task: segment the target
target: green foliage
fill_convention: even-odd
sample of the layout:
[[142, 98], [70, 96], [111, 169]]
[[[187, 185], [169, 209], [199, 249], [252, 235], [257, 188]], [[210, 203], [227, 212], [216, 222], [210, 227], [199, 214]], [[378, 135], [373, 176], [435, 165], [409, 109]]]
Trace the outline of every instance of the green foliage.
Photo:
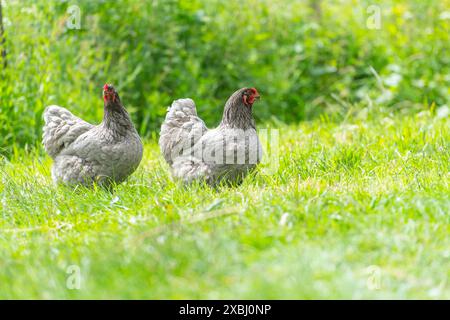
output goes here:
[[11, 152], [15, 144], [21, 146], [38, 144], [42, 125], [42, 112], [46, 105], [56, 104], [66, 107], [89, 121], [98, 122], [102, 114], [101, 87], [106, 82], [113, 82], [118, 88], [123, 100], [132, 113], [142, 135], [149, 135], [157, 130], [172, 99], [189, 96], [195, 99], [202, 117], [212, 126], [218, 122], [224, 101], [233, 91], [242, 86], [256, 86], [264, 97], [254, 112], [259, 121], [279, 120], [290, 123], [324, 114], [338, 118], [346, 114], [349, 105], [368, 106], [373, 102], [395, 109], [415, 110], [447, 104], [450, 94], [449, 1], [376, 1], [381, 9], [381, 29], [369, 30], [366, 22], [372, 13], [366, 11], [372, 1], [347, 1], [233, 0], [195, 0], [140, 1], [130, 0], [81, 0], [74, 3], [81, 8], [81, 30], [71, 30], [66, 27], [71, 15], [66, 12], [72, 1], [2, 0], [3, 6], [8, 68], [1, 71], [0, 100], [0, 152]]
[[[274, 174], [264, 175], [264, 167], [256, 174], [247, 178], [241, 186], [233, 188], [221, 187], [216, 190], [200, 184], [187, 188], [172, 182], [155, 140], [146, 141], [143, 164], [134, 175], [112, 193], [99, 189], [72, 189], [54, 186], [49, 175], [51, 161], [40, 148], [29, 152], [20, 151], [13, 159], [0, 161], [0, 299], [50, 299], [84, 298], [161, 299], [204, 299], [383, 298], [403, 298], [450, 299], [448, 258], [450, 254], [449, 192], [450, 134], [450, 118], [426, 111], [414, 116], [394, 116], [375, 109], [369, 113], [361, 112], [339, 124], [318, 120], [297, 125], [280, 127], [280, 166]], [[66, 285], [70, 265], [80, 267], [81, 290], [71, 290]], [[381, 271], [370, 287], [373, 269]]]
[[11, 152], [14, 145], [38, 144], [42, 125], [42, 112], [46, 105], [55, 104], [65, 106], [88, 121], [97, 122], [101, 119], [102, 105], [100, 98], [102, 83], [109, 82], [116, 84], [142, 135], [148, 135], [158, 130], [166, 109], [173, 99], [188, 96], [196, 100], [201, 115], [211, 126], [218, 122], [224, 100], [236, 89], [243, 86], [256, 86], [264, 97], [255, 112], [258, 119], [269, 121], [273, 119], [290, 122], [308, 119], [324, 112], [336, 118], [346, 113], [349, 104], [365, 106], [375, 103], [396, 109], [417, 109], [444, 105], [449, 99], [450, 50], [448, 1], [435, 0], [425, 1], [412, 0], [394, 4], [389, 1], [378, 1], [381, 11], [381, 29], [370, 30], [367, 26], [369, 1], [325, 1], [313, 3], [282, 0], [213, 1], [199, 0], [138, 1], [132, 0], [104, 1], [77, 1], [81, 14], [81, 29], [69, 30], [66, 24], [71, 18], [67, 10], [71, 1], [3, 1], [3, 8], [8, 68], [1, 71], [0, 98], [0, 152]]

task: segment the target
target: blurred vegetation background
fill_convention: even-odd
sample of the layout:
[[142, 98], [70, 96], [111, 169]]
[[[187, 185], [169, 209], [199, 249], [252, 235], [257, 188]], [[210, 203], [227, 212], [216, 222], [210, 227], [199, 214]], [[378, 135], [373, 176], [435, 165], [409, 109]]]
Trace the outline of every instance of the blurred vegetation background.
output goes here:
[[[409, 113], [426, 108], [436, 109], [448, 104], [450, 93], [450, 0], [375, 1], [382, 14], [380, 28], [370, 28], [373, 14], [373, 1], [332, 0], [328, 1], [257, 0], [164, 0], [96, 0], [60, 1], [1, 0], [4, 37], [2, 48], [5, 54], [0, 67], [0, 153], [8, 155], [17, 148], [34, 146], [40, 143], [43, 110], [47, 105], [56, 104], [69, 108], [72, 112], [88, 121], [99, 122], [103, 111], [101, 89], [105, 82], [114, 83], [143, 136], [156, 136], [168, 105], [176, 98], [191, 97], [196, 101], [200, 116], [212, 127], [220, 120], [224, 101], [233, 91], [242, 86], [256, 86], [262, 95], [262, 100], [255, 110], [257, 121], [291, 123], [322, 116], [326, 119], [345, 116], [350, 110], [370, 110], [373, 105]], [[69, 7], [74, 5], [80, 8], [80, 29], [69, 28], [73, 18]]]

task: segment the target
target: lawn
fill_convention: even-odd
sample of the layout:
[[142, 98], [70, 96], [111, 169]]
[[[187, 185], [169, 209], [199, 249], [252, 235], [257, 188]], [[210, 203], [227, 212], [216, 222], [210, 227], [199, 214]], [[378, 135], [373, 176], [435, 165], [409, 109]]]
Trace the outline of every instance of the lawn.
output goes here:
[[250, 298], [264, 299], [287, 298], [403, 298], [450, 299], [450, 235], [449, 164], [450, 120], [445, 108], [406, 115], [365, 109], [338, 122], [323, 118], [290, 126], [280, 125], [279, 167], [276, 172], [268, 175], [263, 166], [240, 186], [212, 188], [204, 185], [182, 186], [170, 180], [169, 172], [161, 157], [155, 138], [146, 141], [144, 159], [138, 171], [112, 193], [99, 188], [92, 190], [80, 188], [75, 190], [54, 186], [50, 177], [51, 161], [39, 146], [26, 151], [16, 148], [11, 157], [0, 161], [0, 299], [27, 298], [49, 299], [60, 298], [155, 298], [195, 299]]

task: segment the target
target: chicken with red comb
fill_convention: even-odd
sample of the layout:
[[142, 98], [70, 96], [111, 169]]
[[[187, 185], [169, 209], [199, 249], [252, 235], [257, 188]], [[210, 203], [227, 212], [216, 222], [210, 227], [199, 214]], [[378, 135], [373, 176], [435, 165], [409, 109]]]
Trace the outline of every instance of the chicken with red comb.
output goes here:
[[109, 186], [123, 181], [136, 170], [142, 158], [143, 148], [141, 140], [128, 113], [123, 105], [117, 92], [112, 85], [106, 83], [103, 87], [104, 113], [103, 120], [99, 125], [93, 125], [75, 116], [65, 108], [53, 105], [46, 108], [44, 115], [43, 144], [47, 152], [53, 159], [52, 176], [55, 182], [70, 185], [75, 185], [79, 184], [88, 186], [97, 183], [104, 186]]
[[170, 166], [173, 178], [189, 183], [196, 180], [204, 180], [212, 186], [222, 182], [239, 184], [247, 174], [260, 162], [262, 155], [262, 148], [256, 131], [256, 127], [252, 112], [253, 105], [260, 96], [256, 88], [241, 88], [232, 94], [225, 104], [222, 121], [216, 129], [208, 129], [203, 121], [198, 117], [194, 101], [190, 99], [180, 99], [173, 102], [167, 113], [161, 128], [159, 143], [162, 153], [166, 161]]

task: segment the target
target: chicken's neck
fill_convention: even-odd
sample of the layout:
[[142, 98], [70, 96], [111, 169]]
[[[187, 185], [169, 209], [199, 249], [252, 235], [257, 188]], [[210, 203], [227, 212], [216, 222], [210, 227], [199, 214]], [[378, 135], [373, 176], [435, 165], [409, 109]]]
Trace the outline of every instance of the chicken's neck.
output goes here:
[[253, 117], [251, 108], [244, 105], [239, 101], [232, 101], [227, 102], [225, 106], [222, 121], [220, 127], [246, 130], [251, 129], [255, 129], [255, 122]]
[[123, 106], [119, 105], [112, 106], [108, 105], [110, 106], [105, 106], [104, 111], [104, 115], [103, 120], [101, 125], [108, 130], [110, 130], [119, 135], [125, 135], [129, 130], [133, 130], [134, 128], [133, 124], [130, 117], [128, 113]]

